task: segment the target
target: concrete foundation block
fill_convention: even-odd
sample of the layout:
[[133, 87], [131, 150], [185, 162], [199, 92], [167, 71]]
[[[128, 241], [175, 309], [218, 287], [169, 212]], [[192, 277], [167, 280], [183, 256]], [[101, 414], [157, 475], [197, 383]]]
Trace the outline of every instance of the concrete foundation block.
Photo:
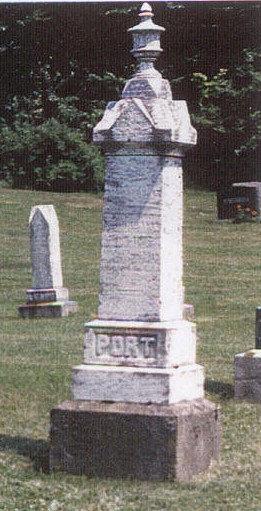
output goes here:
[[71, 392], [72, 391], [72, 400], [107, 401], [132, 403], [161, 404], [169, 404], [203, 398], [204, 394], [204, 368], [196, 364], [174, 368], [142, 368], [136, 367], [87, 365], [83, 364], [73, 368]]
[[77, 401], [68, 401], [55, 408], [51, 412], [50, 445], [50, 468], [74, 474], [83, 474], [89, 477], [116, 478], [127, 478], [141, 480], [166, 480], [189, 481], [195, 475], [208, 468], [212, 460], [218, 460], [220, 447], [220, 413], [219, 406], [206, 400], [201, 400], [168, 406], [127, 404], [123, 403], [108, 403]]
[[54, 318], [67, 316], [71, 313], [78, 311], [78, 306], [77, 302], [73, 301], [69, 301], [67, 302], [57, 302], [33, 303], [22, 305], [18, 307], [18, 312], [20, 317], [28, 319], [35, 318], [45, 318], [50, 317]]
[[246, 352], [236, 355], [235, 360], [235, 371], [234, 386], [235, 398], [240, 399], [246, 399], [254, 401], [261, 402], [261, 349], [253, 349]]

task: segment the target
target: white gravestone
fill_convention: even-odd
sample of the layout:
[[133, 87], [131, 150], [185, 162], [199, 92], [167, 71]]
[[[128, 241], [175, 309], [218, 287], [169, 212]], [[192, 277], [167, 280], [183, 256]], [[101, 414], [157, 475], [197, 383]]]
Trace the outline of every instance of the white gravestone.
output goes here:
[[[84, 364], [73, 371], [72, 399], [100, 399], [106, 401], [172, 403], [204, 397], [204, 369], [196, 363], [196, 332], [194, 324], [183, 320], [184, 303], [182, 237], [183, 211], [183, 189], [182, 160], [185, 150], [196, 144], [196, 130], [191, 126], [186, 101], [173, 101], [170, 85], [153, 66], [153, 61], [160, 52], [159, 35], [165, 29], [153, 24], [150, 18], [131, 29], [134, 42], [133, 54], [139, 62], [139, 67], [133, 78], [126, 83], [120, 101], [109, 103], [102, 119], [94, 130], [94, 141], [102, 146], [106, 157], [106, 172], [104, 202], [98, 321], [86, 325]], [[141, 356], [146, 336], [154, 340], [154, 357]], [[145, 400], [143, 389], [149, 380], [155, 382]], [[120, 356], [115, 356], [115, 340], [126, 345], [124, 349], [118, 349]], [[128, 367], [137, 365], [144, 368], [131, 372]], [[106, 373], [111, 383], [110, 392], [106, 381]], [[158, 327], [161, 333], [160, 337], [154, 334]], [[110, 345], [105, 350], [106, 338]], [[119, 380], [124, 381], [124, 385], [119, 385]]]
[[26, 291], [27, 304], [19, 307], [19, 313], [21, 317], [52, 317], [67, 316], [69, 312], [75, 312], [77, 309], [77, 303], [69, 301], [69, 296], [68, 289], [63, 287], [60, 246], [59, 227], [58, 219], [53, 205], [39, 205], [33, 207], [30, 214], [29, 222], [32, 269], [32, 288]]
[[[182, 227], [183, 213], [182, 160], [185, 150], [196, 144], [196, 132], [192, 126], [185, 101], [173, 101], [170, 85], [154, 67], [153, 63], [161, 52], [160, 35], [164, 29], [152, 22], [151, 6], [144, 3], [139, 14], [140, 23], [131, 29], [134, 46], [132, 52], [139, 65], [134, 77], [128, 81], [118, 102], [109, 103], [102, 119], [94, 130], [94, 141], [101, 145], [106, 158], [106, 165], [98, 319], [86, 324], [83, 364], [73, 368], [72, 383], [72, 399], [52, 412], [50, 465], [64, 470], [92, 475], [147, 478], [175, 478], [187, 480], [195, 473], [207, 468], [212, 458], [218, 458], [219, 444], [219, 411], [217, 406], [204, 399], [204, 368], [196, 363], [196, 330], [194, 324], [183, 319], [183, 282]], [[161, 426], [164, 422], [164, 437], [161, 444]]]

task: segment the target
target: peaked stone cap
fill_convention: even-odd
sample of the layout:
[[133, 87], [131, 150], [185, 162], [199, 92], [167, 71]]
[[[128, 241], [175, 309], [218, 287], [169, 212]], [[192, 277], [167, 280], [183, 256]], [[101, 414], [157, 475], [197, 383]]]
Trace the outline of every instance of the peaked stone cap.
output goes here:
[[42, 215], [43, 219], [50, 225], [54, 225], [54, 224], [58, 225], [58, 219], [53, 205], [37, 205], [32, 207], [29, 218], [29, 225], [30, 225], [36, 213]]
[[127, 81], [122, 93], [122, 99], [117, 102], [110, 102], [107, 107], [102, 119], [93, 130], [93, 141], [101, 144], [128, 143], [134, 145], [141, 142], [145, 143], [166, 143], [175, 147], [179, 146], [188, 147], [196, 144], [196, 130], [191, 126], [186, 101], [173, 101], [171, 89], [169, 82], [162, 78], [161, 74], [154, 68], [154, 62], [162, 50], [160, 46], [160, 35], [165, 29], [153, 23], [152, 18], [153, 14], [150, 5], [146, 3], [142, 5], [139, 16], [142, 22], [128, 30], [133, 34], [133, 48], [132, 52], [139, 64], [134, 76]]
[[107, 108], [102, 119], [94, 129], [94, 133], [93, 140], [98, 143], [111, 143], [116, 142], [123, 143], [152, 143], [159, 142], [183, 145], [195, 145], [197, 136], [196, 131], [191, 125], [187, 106], [185, 101], [167, 101], [163, 99], [158, 99], [155, 101], [144, 101], [138, 98], [124, 99], [117, 102], [110, 103]]

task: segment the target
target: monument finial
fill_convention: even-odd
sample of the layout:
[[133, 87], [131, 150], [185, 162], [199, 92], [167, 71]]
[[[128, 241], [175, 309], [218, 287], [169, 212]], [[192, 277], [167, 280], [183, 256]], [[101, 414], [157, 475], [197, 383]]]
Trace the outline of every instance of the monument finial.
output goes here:
[[152, 7], [146, 2], [144, 2], [140, 10], [139, 17], [144, 17], [146, 16], [150, 18], [154, 16], [154, 14], [152, 12]]
[[139, 24], [127, 30], [133, 34], [133, 48], [131, 52], [138, 62], [139, 64], [136, 74], [141, 73], [152, 74], [150, 73], [159, 74], [154, 68], [153, 62], [154, 63], [162, 51], [160, 44], [160, 34], [166, 30], [162, 27], [153, 23], [152, 18], [154, 15], [151, 6], [145, 2], [141, 7], [139, 14], [140, 22]]

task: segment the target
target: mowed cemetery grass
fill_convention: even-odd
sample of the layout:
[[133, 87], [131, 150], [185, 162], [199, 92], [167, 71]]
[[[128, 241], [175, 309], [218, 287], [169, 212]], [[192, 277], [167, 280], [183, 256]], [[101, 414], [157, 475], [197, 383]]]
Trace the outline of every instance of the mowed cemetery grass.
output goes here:
[[[186, 287], [186, 301], [194, 305], [198, 337], [197, 362], [206, 368], [206, 397], [221, 404], [223, 436], [220, 464], [214, 463], [207, 472], [196, 477], [191, 483], [122, 481], [92, 479], [60, 473], [48, 473], [48, 447], [49, 413], [52, 407], [70, 398], [71, 366], [82, 363], [84, 323], [97, 316], [100, 248], [102, 216], [102, 197], [89, 194], [54, 194], [42, 192], [20, 191], [0, 188], [1, 199], [0, 266], [1, 303], [0, 348], [1, 411], [0, 416], [0, 511], [155, 511], [233, 511], [259, 511], [261, 506], [261, 447], [260, 404], [235, 401], [233, 397], [233, 367], [235, 354], [254, 347], [255, 331], [255, 308], [261, 304], [261, 224], [235, 224], [216, 221], [216, 201], [214, 193], [191, 190], [185, 191], [184, 212], [184, 283]], [[79, 312], [66, 318], [25, 320], [18, 318], [17, 307], [25, 302], [25, 290], [31, 286], [31, 268], [29, 246], [28, 221], [31, 207], [37, 204], [53, 204], [59, 217], [64, 285], [69, 288], [70, 298], [79, 302]]]

